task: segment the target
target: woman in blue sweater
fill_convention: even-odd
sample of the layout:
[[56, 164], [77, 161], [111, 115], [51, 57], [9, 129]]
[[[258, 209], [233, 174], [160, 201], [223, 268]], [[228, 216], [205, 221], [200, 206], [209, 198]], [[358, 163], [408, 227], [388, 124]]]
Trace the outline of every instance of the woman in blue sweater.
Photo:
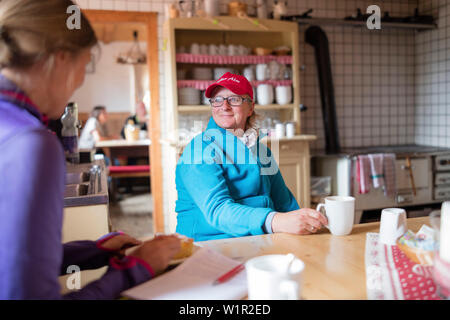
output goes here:
[[197, 241], [279, 232], [298, 234], [312, 234], [327, 224], [327, 218], [315, 210], [307, 208], [300, 209], [298, 204], [286, 185], [276, 163], [269, 149], [259, 141], [261, 137], [255, 127], [255, 118], [252, 86], [244, 76], [227, 73], [206, 89], [206, 97], [211, 98], [212, 116], [205, 131], [194, 138], [186, 147], [176, 167], [176, 183], [178, 198], [176, 202], [177, 222], [177, 232], [193, 238]]

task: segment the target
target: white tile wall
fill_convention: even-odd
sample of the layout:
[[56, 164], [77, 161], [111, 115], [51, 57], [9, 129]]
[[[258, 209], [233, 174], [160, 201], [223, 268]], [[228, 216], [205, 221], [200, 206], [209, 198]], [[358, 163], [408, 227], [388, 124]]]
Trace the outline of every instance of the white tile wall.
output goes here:
[[415, 141], [420, 144], [450, 147], [450, 109], [449, 105], [450, 101], [450, 2], [442, 0], [419, 0], [419, 10], [427, 14], [431, 14], [437, 18], [438, 29], [417, 34], [416, 39], [415, 51], [416, 59], [416, 91], [415, 126], [416, 130], [415, 135]]

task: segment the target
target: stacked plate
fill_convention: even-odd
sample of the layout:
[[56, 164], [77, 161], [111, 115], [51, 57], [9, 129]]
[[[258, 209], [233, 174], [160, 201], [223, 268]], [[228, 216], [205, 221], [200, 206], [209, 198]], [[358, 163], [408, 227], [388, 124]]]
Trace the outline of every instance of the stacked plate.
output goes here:
[[200, 105], [201, 103], [201, 91], [194, 88], [191, 88], [188, 87], [184, 88], [180, 88], [178, 91], [178, 101], [179, 105]]
[[211, 68], [199, 67], [195, 67], [197, 68], [193, 68], [192, 73], [194, 81], [195, 80], [211, 80], [213, 77], [213, 72]]

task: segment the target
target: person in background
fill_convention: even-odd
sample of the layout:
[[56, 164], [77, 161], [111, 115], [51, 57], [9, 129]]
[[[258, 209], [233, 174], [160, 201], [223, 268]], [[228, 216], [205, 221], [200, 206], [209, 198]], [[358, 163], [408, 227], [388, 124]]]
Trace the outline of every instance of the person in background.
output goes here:
[[177, 222], [176, 232], [192, 238], [197, 241], [280, 232], [296, 234], [308, 234], [315, 233], [328, 223], [326, 217], [318, 211], [308, 208], [300, 208], [295, 198], [287, 187], [270, 150], [260, 141], [261, 137], [257, 126], [252, 86], [245, 77], [228, 72], [206, 89], [205, 96], [210, 99], [212, 115], [205, 131], [193, 138], [183, 151], [176, 168], [176, 188], [179, 196], [176, 202]]
[[131, 122], [132, 125], [139, 126], [139, 127], [141, 131], [143, 130], [147, 131], [147, 114], [146, 107], [143, 101], [141, 101], [137, 103], [136, 108], [136, 114], [128, 117], [125, 121], [124, 125], [121, 131], [121, 136], [124, 140], [125, 138], [125, 126]]
[[[44, 115], [52, 119], [60, 118], [72, 93], [84, 82], [85, 70], [91, 56], [91, 48], [97, 44], [95, 33], [85, 16], [81, 12], [81, 29], [69, 30], [66, 25], [68, 7], [75, 4], [69, 0], [1, 0], [0, 5], [0, 151], [0, 211], [2, 220], [0, 224], [0, 299], [117, 299], [122, 291], [150, 279], [157, 273], [165, 269], [173, 256], [180, 248], [180, 239], [174, 235], [158, 236], [152, 240], [141, 243], [128, 235], [117, 232], [109, 234], [95, 241], [78, 241], [62, 244], [63, 201], [65, 186], [65, 162], [63, 149], [56, 136], [47, 129], [42, 122]], [[108, 266], [106, 273], [99, 279], [78, 290], [62, 296], [58, 276], [66, 274], [69, 265], [76, 265], [82, 270]], [[131, 255], [124, 255], [124, 248], [141, 244]]]
[[86, 122], [84, 126], [80, 135], [79, 144], [79, 148], [86, 149], [91, 149], [95, 147], [95, 143], [99, 141], [111, 140], [119, 138], [116, 136], [109, 136], [106, 125], [108, 118], [108, 114], [105, 106], [95, 106], [91, 112], [90, 116]]

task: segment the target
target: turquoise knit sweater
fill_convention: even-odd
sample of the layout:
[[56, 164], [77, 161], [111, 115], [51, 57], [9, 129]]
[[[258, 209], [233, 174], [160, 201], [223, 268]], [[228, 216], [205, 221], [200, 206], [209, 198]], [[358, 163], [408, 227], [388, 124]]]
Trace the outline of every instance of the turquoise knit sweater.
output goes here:
[[192, 139], [185, 149], [177, 164], [176, 171], [176, 185], [178, 196], [176, 203], [177, 221], [176, 232], [192, 238], [196, 241], [264, 234], [265, 230], [264, 224], [268, 215], [273, 211], [284, 212], [299, 209], [299, 205], [285, 184], [276, 162], [267, 146], [259, 141], [253, 146], [249, 148], [234, 135], [226, 130], [219, 127], [211, 117], [206, 130]]

